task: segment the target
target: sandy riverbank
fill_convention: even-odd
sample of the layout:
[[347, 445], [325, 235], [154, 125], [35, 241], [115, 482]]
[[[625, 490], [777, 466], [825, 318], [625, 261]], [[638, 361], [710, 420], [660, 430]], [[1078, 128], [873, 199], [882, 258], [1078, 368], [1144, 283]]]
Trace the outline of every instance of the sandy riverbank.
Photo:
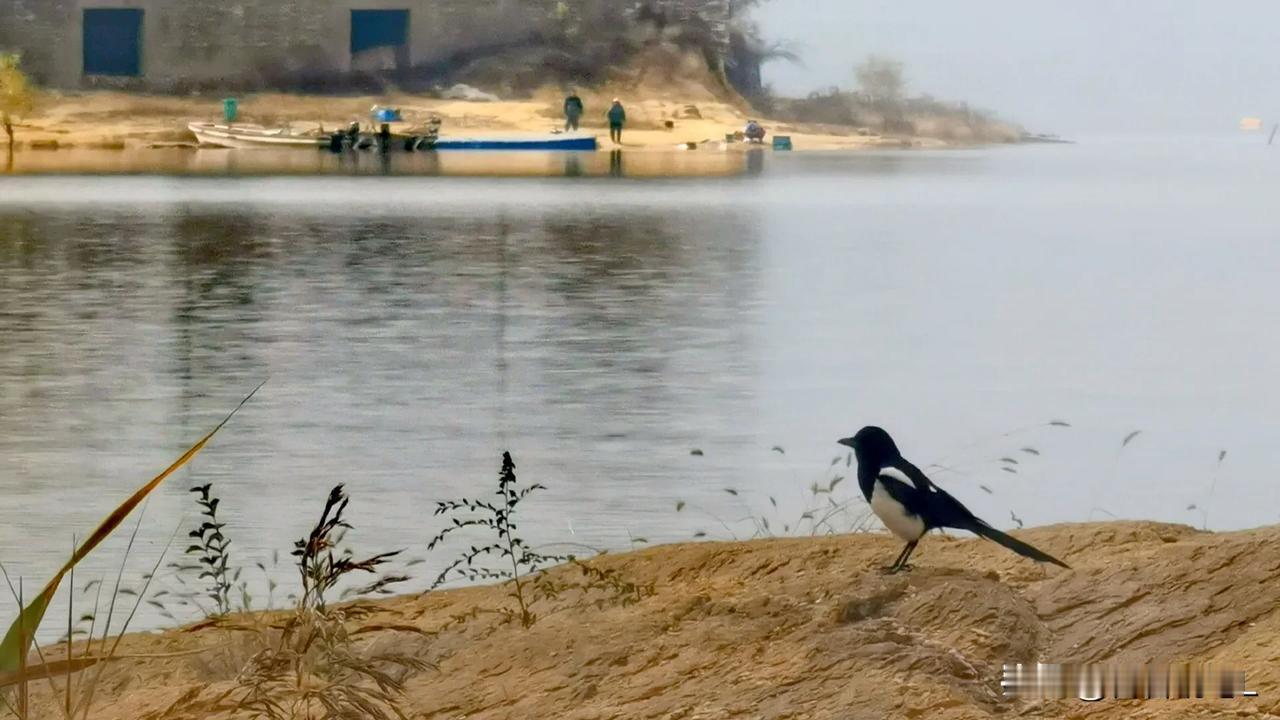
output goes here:
[[[221, 120], [221, 99], [214, 97], [147, 96], [105, 92], [46, 94], [39, 100], [37, 113], [21, 122], [16, 132], [20, 150], [72, 149], [119, 150], [195, 141], [187, 128], [189, 122]], [[273, 126], [287, 123], [302, 127], [340, 128], [353, 119], [367, 119], [369, 110], [375, 103], [401, 108], [407, 120], [441, 116], [445, 134], [484, 131], [548, 132], [563, 125], [560, 97], [549, 90], [530, 99], [487, 102], [437, 99], [407, 95], [342, 97], [265, 94], [240, 97], [240, 121]], [[627, 149], [671, 149], [683, 143], [724, 140], [725, 134], [742, 128], [749, 117], [744, 110], [709, 93], [690, 92], [688, 97], [624, 97], [629, 118], [623, 146]], [[946, 147], [946, 142], [929, 138], [887, 137], [861, 133], [855, 128], [777, 123], [764, 120], [771, 133], [791, 136], [796, 150], [830, 150], [887, 147]], [[602, 137], [602, 149], [611, 148], [604, 114], [611, 98], [608, 93], [583, 94], [587, 107], [583, 128]]]
[[[1280, 576], [1280, 527], [1216, 535], [1165, 524], [1117, 522], [1032, 528], [1018, 535], [1073, 564], [1069, 571], [1029, 563], [988, 542], [930, 536], [909, 575], [884, 577], [875, 570], [899, 550], [890, 536], [875, 534], [667, 546], [599, 558], [592, 563], [654, 590], [634, 605], [570, 591], [535, 608], [540, 619], [528, 630], [482, 611], [509, 603], [507, 586], [479, 587], [382, 601], [362, 623], [377, 628], [358, 641], [418, 654], [436, 666], [409, 679], [402, 709], [412, 718], [901, 718], [1074, 717], [1079, 718], [1268, 717], [1280, 712], [1280, 610], [1274, 595]], [[213, 717], [206, 708], [236, 684], [245, 634], [215, 626], [128, 637], [120, 652], [135, 657], [116, 662], [99, 688], [92, 717], [105, 720]], [[1042, 707], [1000, 697], [1000, 663], [1011, 660], [1143, 663], [1154, 658], [1217, 660], [1245, 670], [1256, 699], [1048, 704]], [[36, 683], [39, 717], [57, 717], [44, 683]]]

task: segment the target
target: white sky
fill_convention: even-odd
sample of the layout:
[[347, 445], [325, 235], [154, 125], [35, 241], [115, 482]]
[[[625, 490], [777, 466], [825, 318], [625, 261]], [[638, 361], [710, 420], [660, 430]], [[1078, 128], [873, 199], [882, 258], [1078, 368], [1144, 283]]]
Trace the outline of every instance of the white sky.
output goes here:
[[1040, 132], [1200, 132], [1235, 129], [1241, 116], [1261, 116], [1270, 123], [1280, 119], [1280, 0], [976, 0], [966, 3], [949, 0], [769, 0], [755, 12], [768, 38], [795, 41], [804, 59], [804, 67], [779, 63], [766, 68], [766, 78], [781, 94], [801, 94], [836, 84], [853, 85], [852, 66], [868, 53], [886, 54], [905, 61], [912, 91], [984, 106]]

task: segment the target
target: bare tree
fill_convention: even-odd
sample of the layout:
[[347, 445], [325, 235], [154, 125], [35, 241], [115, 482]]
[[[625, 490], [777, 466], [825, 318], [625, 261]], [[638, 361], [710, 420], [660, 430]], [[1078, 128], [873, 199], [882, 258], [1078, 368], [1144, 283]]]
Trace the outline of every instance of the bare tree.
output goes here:
[[901, 104], [905, 88], [904, 67], [902, 62], [879, 56], [872, 55], [854, 69], [860, 89], [870, 102], [876, 105], [888, 107]]
[[30, 82], [20, 68], [20, 57], [15, 54], [2, 54], [0, 58], [0, 122], [3, 126], [8, 138], [8, 146], [11, 152], [15, 142], [13, 125], [16, 119], [31, 112], [34, 107], [34, 93]]
[[871, 106], [883, 116], [886, 131], [905, 122], [904, 101], [905, 80], [903, 63], [886, 57], [871, 55], [854, 69], [861, 92]]

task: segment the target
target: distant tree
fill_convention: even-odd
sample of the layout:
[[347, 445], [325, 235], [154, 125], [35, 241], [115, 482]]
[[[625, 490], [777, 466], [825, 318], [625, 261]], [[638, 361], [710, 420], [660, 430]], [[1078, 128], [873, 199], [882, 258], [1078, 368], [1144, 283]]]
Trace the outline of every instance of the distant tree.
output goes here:
[[872, 55], [855, 68], [856, 77], [861, 91], [871, 103], [882, 108], [890, 108], [901, 104], [904, 94], [905, 84], [903, 63], [880, 56]]
[[751, 11], [768, 0], [728, 0], [728, 16], [729, 52], [726, 61], [726, 77], [731, 85], [750, 100], [759, 102], [769, 100], [763, 80], [762, 67], [778, 60], [801, 65], [801, 59], [794, 45], [786, 41], [767, 41], [758, 23], [751, 18]]
[[34, 107], [34, 92], [30, 81], [20, 68], [20, 57], [15, 54], [1, 54], [0, 59], [0, 120], [8, 137], [8, 146], [11, 151], [15, 142], [13, 125], [16, 119], [31, 112]]
[[908, 126], [905, 115], [904, 98], [905, 83], [903, 63], [881, 56], [872, 55], [855, 68], [855, 74], [862, 94], [873, 109], [882, 116], [885, 131], [906, 130]]
[[766, 41], [757, 23], [749, 21], [731, 23], [729, 53], [726, 70], [728, 79], [735, 89], [752, 101], [767, 100], [761, 68], [770, 63], [782, 61], [802, 65], [801, 59], [793, 44], [785, 41]]

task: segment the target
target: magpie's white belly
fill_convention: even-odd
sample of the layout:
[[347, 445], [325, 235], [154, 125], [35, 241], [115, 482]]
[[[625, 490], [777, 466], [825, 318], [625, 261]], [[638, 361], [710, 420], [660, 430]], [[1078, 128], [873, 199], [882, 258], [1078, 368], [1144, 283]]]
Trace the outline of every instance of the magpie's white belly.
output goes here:
[[882, 522], [894, 535], [907, 542], [918, 540], [925, 533], [925, 526], [923, 521], [919, 516], [910, 514], [904, 506], [890, 495], [884, 488], [881, 482], [877, 481], [873, 487], [870, 502], [871, 509]]

